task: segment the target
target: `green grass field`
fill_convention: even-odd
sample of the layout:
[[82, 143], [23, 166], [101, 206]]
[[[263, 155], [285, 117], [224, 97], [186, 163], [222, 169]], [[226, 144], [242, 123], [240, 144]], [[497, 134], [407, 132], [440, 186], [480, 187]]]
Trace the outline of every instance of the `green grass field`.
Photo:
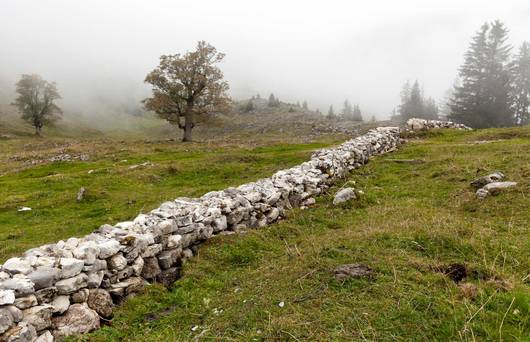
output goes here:
[[[375, 158], [343, 182], [354, 180], [365, 193], [361, 200], [341, 207], [331, 206], [332, 195], [341, 184], [316, 200], [317, 204], [309, 210], [290, 212], [289, 217], [278, 224], [236, 235], [214, 237], [202, 246], [198, 255], [185, 265], [182, 278], [169, 291], [155, 284], [116, 309], [113, 321], [99, 331], [76, 339], [95, 341], [181, 341], [198, 340], [259, 341], [280, 340], [297, 341], [408, 340], [429, 341], [466, 340], [530, 341], [530, 127], [519, 128], [483, 130], [473, 132], [437, 131], [414, 137], [397, 152]], [[173, 142], [48, 140], [36, 142], [29, 137], [2, 142], [0, 189], [0, 258], [4, 259], [38, 244], [89, 232], [101, 224], [129, 219], [156, 206], [161, 202], [179, 196], [197, 196], [209, 191], [254, 180], [307, 159], [312, 149], [340, 142], [340, 137], [331, 137], [306, 144], [282, 143], [277, 140], [257, 142], [250, 147], [235, 142], [183, 144]], [[496, 170], [504, 171], [508, 179], [520, 183], [515, 188], [483, 201], [476, 200], [468, 183], [477, 176]], [[64, 144], [70, 153], [89, 152], [91, 160], [27, 166], [20, 160], [11, 161], [10, 156], [54, 155]], [[376, 270], [375, 278], [339, 282], [333, 278], [333, 268], [343, 263], [362, 263]], [[457, 284], [441, 271], [450, 264], [461, 264], [467, 269], [467, 277]], [[75, 198], [80, 186], [87, 187], [87, 198], [78, 204]], [[395, 163], [391, 159], [423, 159], [423, 164], [405, 164]], [[17, 213], [18, 206], [32, 206], [33, 212]], [[129, 169], [148, 160], [153, 165]]]
[[[41, 139], [30, 136], [23, 136], [16, 139], [0, 140], [0, 262], [29, 248], [74, 236], [81, 236], [89, 233], [105, 223], [113, 223], [134, 218], [139, 212], [147, 212], [163, 202], [180, 196], [191, 197], [269, 176], [279, 169], [289, 167], [307, 160], [313, 150], [343, 141], [343, 137], [329, 137], [308, 143], [284, 144], [273, 138], [243, 144], [236, 141], [211, 143], [207, 142], [184, 144], [172, 141], [148, 141], [132, 139], [114, 140], [97, 137], [83, 140], [53, 137]], [[34, 160], [48, 159], [66, 152], [73, 156], [87, 154], [90, 160], [81, 160], [27, 164]], [[86, 188], [86, 196], [80, 203], [75, 199], [81, 186]], [[32, 211], [18, 212], [19, 207], [32, 207]]]
[[[203, 340], [266, 341], [270, 340], [321, 341], [381, 340], [420, 341], [476, 340], [525, 341], [530, 340], [530, 127], [514, 129], [483, 130], [469, 133], [451, 131], [427, 133], [420, 139], [413, 139], [398, 152], [376, 158], [366, 166], [354, 172], [350, 177], [366, 194], [360, 201], [341, 207], [331, 206], [332, 194], [320, 197], [315, 207], [306, 211], [294, 211], [281, 223], [240, 235], [217, 237], [207, 242], [193, 260], [185, 266], [183, 278], [169, 291], [152, 285], [141, 295], [130, 300], [118, 309], [112, 324], [81, 340], [108, 341], [174, 341]], [[477, 176], [495, 170], [503, 170], [509, 179], [519, 183], [516, 188], [481, 202], [475, 199], [468, 183]], [[333, 278], [333, 268], [343, 263], [362, 263], [373, 268], [378, 274], [371, 280], [350, 280], [340, 283]], [[467, 276], [458, 285], [440, 270], [456, 263], [466, 266]], [[396, 158], [425, 160], [424, 164], [400, 164], [390, 161]]]

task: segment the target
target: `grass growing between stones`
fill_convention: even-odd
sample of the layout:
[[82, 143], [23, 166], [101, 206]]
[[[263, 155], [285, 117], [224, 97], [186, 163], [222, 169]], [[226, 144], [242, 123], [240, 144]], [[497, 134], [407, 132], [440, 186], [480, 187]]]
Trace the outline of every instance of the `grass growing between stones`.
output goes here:
[[[23, 136], [16, 139], [0, 141], [0, 263], [30, 248], [74, 236], [82, 236], [91, 232], [104, 223], [113, 223], [131, 219], [141, 212], [147, 212], [165, 201], [181, 196], [187, 197], [200, 196], [209, 191], [235, 186], [269, 176], [279, 169], [290, 167], [307, 160], [313, 150], [343, 141], [344, 137], [327, 137], [307, 143], [287, 144], [265, 138], [250, 145], [236, 142], [221, 142], [214, 144], [208, 142], [184, 144], [168, 141], [111, 140], [97, 137], [85, 140], [75, 140], [71, 138], [53, 138], [40, 139], [30, 136]], [[49, 162], [48, 158], [67, 153], [72, 156], [88, 155], [89, 161], [75, 160], [71, 161]], [[76, 196], [81, 186], [86, 188], [85, 198], [78, 202]], [[17, 212], [21, 206], [30, 207], [33, 211]]]
[[[361, 200], [341, 207], [331, 206], [332, 195], [338, 187], [318, 199], [315, 207], [306, 211], [294, 211], [281, 223], [239, 235], [216, 237], [204, 244], [195, 258], [184, 267], [184, 277], [169, 291], [155, 285], [117, 309], [111, 325], [78, 339], [100, 341], [151, 341], [228, 340], [246, 341], [279, 340], [307, 341], [352, 340], [527, 340], [530, 335], [530, 199], [529, 195], [530, 177], [530, 126], [525, 128], [466, 132], [445, 131], [429, 133], [421, 139], [413, 139], [398, 152], [376, 158], [366, 166], [352, 173], [347, 181], [355, 180], [358, 188], [366, 193]], [[504, 171], [508, 179], [519, 183], [517, 187], [483, 201], [477, 201], [468, 183], [477, 176], [496, 170]], [[373, 280], [356, 279], [339, 282], [333, 278], [333, 268], [344, 263], [363, 263], [378, 272]], [[468, 274], [459, 284], [440, 271], [452, 264], [463, 264]], [[390, 159], [424, 159], [422, 164], [394, 163]], [[242, 172], [235, 166], [233, 172]]]

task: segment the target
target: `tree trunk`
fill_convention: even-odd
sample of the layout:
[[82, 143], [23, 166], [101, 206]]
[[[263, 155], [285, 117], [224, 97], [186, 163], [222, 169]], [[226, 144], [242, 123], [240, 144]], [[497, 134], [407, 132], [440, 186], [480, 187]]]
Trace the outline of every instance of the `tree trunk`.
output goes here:
[[182, 141], [184, 142], [188, 142], [192, 141], [192, 130], [193, 126], [192, 119], [192, 114], [186, 114], [185, 117], [185, 122], [184, 127], [183, 129], [184, 133]]
[[35, 126], [35, 135], [40, 137], [41, 135], [41, 133], [42, 127], [38, 126]]

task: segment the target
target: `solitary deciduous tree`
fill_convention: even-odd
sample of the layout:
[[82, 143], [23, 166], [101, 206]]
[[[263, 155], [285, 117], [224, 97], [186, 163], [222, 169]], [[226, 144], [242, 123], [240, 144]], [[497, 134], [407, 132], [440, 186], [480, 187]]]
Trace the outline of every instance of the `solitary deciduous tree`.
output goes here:
[[40, 75], [34, 74], [30, 75], [23, 75], [16, 85], [16, 91], [18, 95], [13, 105], [16, 106], [22, 115], [22, 119], [31, 124], [35, 129], [35, 134], [40, 136], [44, 125], [48, 124], [56, 120], [62, 112], [60, 108], [55, 103], [56, 100], [61, 98], [56, 87], [55, 83], [51, 83], [43, 79]]
[[197, 45], [196, 50], [185, 54], [165, 55], [161, 56], [159, 66], [147, 75], [145, 82], [152, 85], [153, 96], [143, 101], [146, 109], [156, 112], [158, 116], [179, 127], [184, 132], [182, 141], [192, 141], [192, 130], [200, 117], [219, 111], [223, 111], [228, 107], [229, 99], [227, 92], [229, 88], [228, 84], [223, 78], [223, 72], [215, 65], [223, 60], [225, 55], [219, 52], [211, 45], [201, 40]]

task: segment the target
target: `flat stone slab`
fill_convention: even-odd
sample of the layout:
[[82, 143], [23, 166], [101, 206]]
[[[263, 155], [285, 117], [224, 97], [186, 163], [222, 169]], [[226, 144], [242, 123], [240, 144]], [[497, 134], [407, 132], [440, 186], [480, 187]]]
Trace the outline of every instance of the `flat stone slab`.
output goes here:
[[371, 278], [375, 275], [375, 271], [369, 267], [365, 265], [361, 264], [343, 264], [345, 265], [340, 265], [336, 267], [334, 271], [335, 277], [338, 281], [343, 281], [349, 278], [359, 279], [360, 278]]

